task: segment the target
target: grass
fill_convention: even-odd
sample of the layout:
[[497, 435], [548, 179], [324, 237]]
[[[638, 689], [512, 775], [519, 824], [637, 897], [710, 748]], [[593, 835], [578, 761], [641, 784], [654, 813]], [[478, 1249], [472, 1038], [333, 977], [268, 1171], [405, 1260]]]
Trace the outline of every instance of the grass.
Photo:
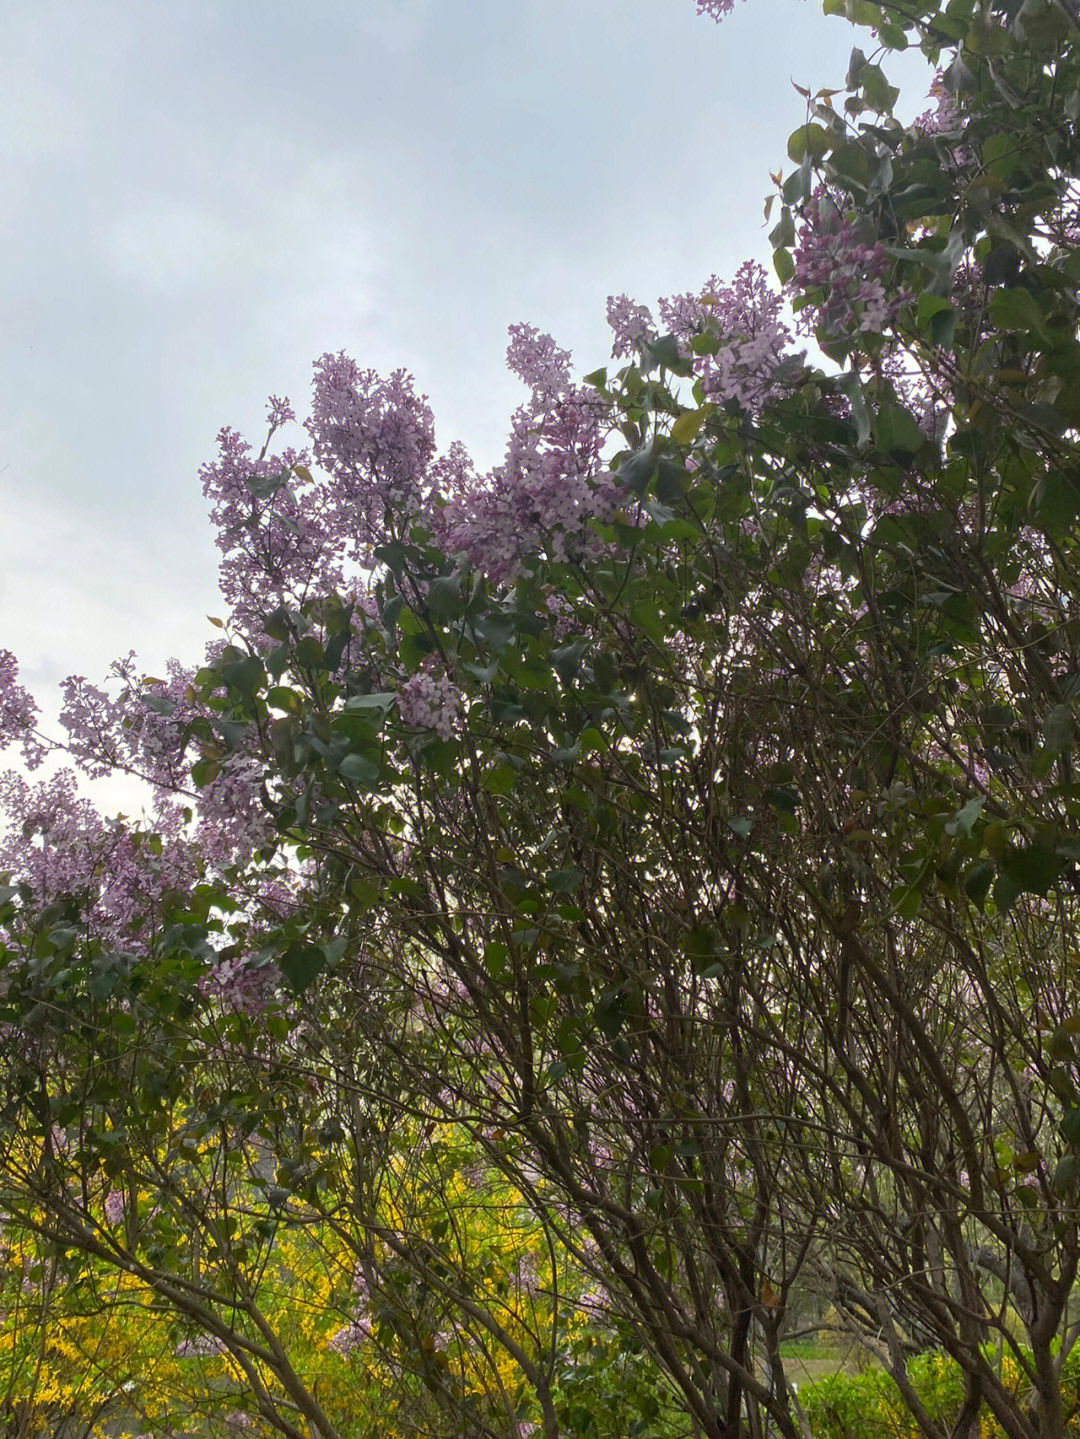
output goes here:
[[859, 1373], [866, 1365], [867, 1353], [853, 1340], [840, 1337], [830, 1343], [808, 1340], [790, 1341], [780, 1344], [786, 1378], [797, 1386], [839, 1373]]

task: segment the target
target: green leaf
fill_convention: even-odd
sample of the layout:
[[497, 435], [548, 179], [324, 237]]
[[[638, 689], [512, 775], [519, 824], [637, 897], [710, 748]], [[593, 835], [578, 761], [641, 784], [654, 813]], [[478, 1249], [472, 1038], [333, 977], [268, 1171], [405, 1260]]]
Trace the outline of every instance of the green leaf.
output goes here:
[[1047, 715], [1043, 728], [1043, 737], [1045, 746], [1048, 752], [1054, 755], [1062, 754], [1071, 748], [1074, 738], [1074, 729], [1070, 711], [1067, 705], [1062, 704], [1052, 708]]
[[1071, 1154], [1061, 1157], [1055, 1169], [1052, 1181], [1054, 1191], [1060, 1197], [1065, 1197], [1073, 1190], [1080, 1175], [1080, 1157]]
[[969, 836], [986, 802], [984, 796], [977, 796], [957, 811], [953, 817], [946, 825], [946, 832], [951, 835], [957, 835], [965, 838]]
[[221, 677], [228, 687], [248, 696], [255, 694], [265, 680], [265, 671], [261, 660], [256, 656], [250, 656], [241, 660], [228, 663], [222, 666]]
[[1080, 514], [1080, 484], [1061, 471], [1049, 471], [1040, 477], [1033, 490], [1031, 498], [1031, 509], [1040, 526], [1046, 530], [1062, 530], [1073, 524]]
[[813, 161], [819, 160], [829, 149], [832, 142], [829, 133], [822, 125], [812, 122], [800, 127], [791, 134], [788, 141], [787, 151], [790, 159], [797, 163], [808, 157]]
[[957, 314], [950, 300], [943, 296], [925, 290], [920, 296], [917, 307], [917, 326], [924, 334], [928, 334], [933, 344], [947, 348], [951, 347], [957, 323]]
[[301, 712], [303, 708], [303, 700], [301, 695], [290, 688], [279, 686], [275, 686], [268, 690], [265, 697], [267, 705], [291, 714], [296, 714]]
[[871, 108], [880, 114], [890, 114], [900, 93], [898, 88], [890, 85], [879, 65], [866, 63], [861, 68], [859, 81], [864, 97]]
[[996, 325], [1007, 331], [1035, 331], [1045, 335], [1046, 328], [1043, 314], [1034, 297], [1026, 288], [1018, 287], [997, 290], [990, 299], [989, 310], [991, 318]]
[[988, 861], [979, 861], [966, 871], [962, 882], [964, 892], [971, 902], [981, 906], [984, 902], [994, 878], [995, 870], [993, 865]]
[[709, 414], [710, 407], [704, 407], [695, 411], [687, 411], [680, 415], [674, 422], [671, 429], [671, 436], [678, 444], [687, 444], [691, 443]]
[[573, 867], [564, 869], [548, 871], [545, 875], [545, 883], [548, 889], [555, 893], [570, 893], [577, 889], [580, 884], [582, 877], [581, 871]]
[[381, 766], [363, 754], [347, 754], [338, 765], [338, 773], [364, 790], [373, 791], [378, 788], [381, 774]]
[[325, 966], [326, 958], [322, 947], [306, 944], [291, 947], [279, 960], [279, 968], [291, 986], [297, 993], [301, 993], [308, 988]]
[[465, 606], [461, 592], [461, 573], [456, 573], [452, 575], [440, 577], [430, 582], [426, 596], [428, 609], [433, 616], [440, 619], [448, 619], [457, 617], [464, 613]]
[[325, 656], [321, 645], [315, 637], [309, 635], [298, 641], [294, 650], [294, 655], [297, 663], [303, 667], [316, 670], [325, 668]]
[[682, 353], [679, 340], [674, 335], [665, 335], [650, 341], [643, 347], [645, 353], [652, 357], [656, 362], [676, 375], [688, 375], [692, 373], [692, 366]]
[[640, 496], [646, 492], [657, 470], [658, 458], [652, 442], [640, 451], [621, 455], [616, 472], [620, 485]]
[[209, 758], [203, 758], [192, 765], [191, 774], [192, 782], [196, 787], [201, 788], [212, 782], [217, 776], [220, 768], [217, 761]]
[[790, 207], [784, 206], [781, 212], [780, 220], [770, 233], [769, 239], [774, 248], [787, 248], [794, 244], [796, 235], [793, 216]]
[[779, 248], [774, 251], [773, 260], [774, 269], [782, 285], [786, 285], [793, 278], [795, 271], [795, 266], [793, 258], [789, 250], [783, 248]]
[[663, 1172], [667, 1170], [671, 1164], [674, 1157], [674, 1150], [670, 1145], [661, 1143], [652, 1146], [649, 1151], [649, 1164], [654, 1171]]
[[1055, 850], [1043, 845], [1035, 844], [1021, 848], [1009, 849], [1003, 856], [1001, 862], [1002, 871], [1021, 893], [1025, 892], [1043, 894], [1056, 882], [1064, 867], [1064, 862]]
[[493, 979], [502, 979], [508, 970], [509, 950], [507, 945], [498, 941], [487, 944], [483, 957], [486, 970]]
[[887, 403], [879, 409], [874, 419], [874, 441], [877, 448], [888, 453], [914, 454], [928, 441], [912, 416], [907, 410]]
[[509, 765], [498, 765], [486, 771], [481, 778], [481, 787], [485, 792], [500, 796], [504, 796], [512, 793], [518, 780], [517, 771]]
[[380, 715], [385, 715], [394, 703], [395, 697], [394, 692], [375, 692], [367, 694], [352, 696], [345, 702], [344, 710], [348, 712], [374, 712]]
[[922, 904], [922, 892], [916, 885], [900, 885], [894, 889], [891, 896], [893, 911], [897, 917], [907, 920], [913, 919]]

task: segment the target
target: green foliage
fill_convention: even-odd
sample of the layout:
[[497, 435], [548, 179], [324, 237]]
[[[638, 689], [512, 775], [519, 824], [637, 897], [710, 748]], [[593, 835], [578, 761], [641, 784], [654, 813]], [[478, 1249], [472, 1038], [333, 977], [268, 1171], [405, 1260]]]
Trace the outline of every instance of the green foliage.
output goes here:
[[[913, 1439], [922, 1432], [912, 1416], [893, 1378], [883, 1369], [870, 1368], [857, 1375], [838, 1374], [800, 1386], [799, 1397], [815, 1439], [873, 1439], [879, 1435], [893, 1439]], [[908, 1361], [905, 1374], [930, 1420], [945, 1432], [953, 1431], [965, 1402], [962, 1374], [957, 1362], [938, 1352], [927, 1352]], [[981, 1351], [981, 1359], [1001, 1381], [1006, 1391], [1022, 1403], [1033, 1395], [1031, 1380], [1032, 1351], [1021, 1345], [1000, 1350], [988, 1344]], [[1061, 1367], [1061, 1385], [1066, 1404], [1067, 1423], [1063, 1433], [1070, 1436], [1080, 1434], [1080, 1355], [1074, 1349]], [[981, 1439], [996, 1439], [1005, 1432], [992, 1416], [983, 1412], [977, 1429]]]

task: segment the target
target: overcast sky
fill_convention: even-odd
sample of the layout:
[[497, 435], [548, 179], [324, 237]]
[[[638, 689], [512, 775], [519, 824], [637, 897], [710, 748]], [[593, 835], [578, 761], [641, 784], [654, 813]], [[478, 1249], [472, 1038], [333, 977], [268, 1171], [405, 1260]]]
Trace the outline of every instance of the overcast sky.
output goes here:
[[[718, 27], [687, 0], [151, 0], [7, 0], [0, 30], [0, 138], [4, 201], [0, 211], [0, 500], [4, 539], [0, 584], [0, 645], [19, 654], [23, 676], [48, 709], [59, 678], [76, 671], [100, 681], [110, 659], [133, 648], [151, 673], [171, 654], [197, 661], [217, 610], [216, 559], [196, 471], [226, 423], [260, 444], [266, 395], [287, 393], [303, 418], [314, 358], [344, 348], [367, 368], [409, 368], [431, 400], [441, 447], [459, 438], [484, 468], [500, 461], [508, 417], [523, 393], [505, 369], [506, 325], [526, 319], [571, 348], [581, 373], [607, 361], [606, 295], [624, 290], [640, 301], [700, 286], [713, 271], [726, 279], [745, 257], [768, 258], [761, 206], [804, 104], [790, 85], [841, 85], [851, 46], [869, 38], [799, 0], [750, 0]], [[916, 112], [927, 86], [920, 60], [887, 67]]]

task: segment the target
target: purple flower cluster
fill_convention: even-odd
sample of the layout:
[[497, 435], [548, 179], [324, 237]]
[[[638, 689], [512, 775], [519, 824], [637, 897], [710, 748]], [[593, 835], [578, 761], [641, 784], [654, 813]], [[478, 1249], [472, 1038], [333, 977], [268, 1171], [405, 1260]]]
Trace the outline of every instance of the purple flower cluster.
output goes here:
[[734, 0], [697, 0], [697, 14], [711, 18], [718, 24], [734, 10]]
[[370, 1296], [367, 1279], [361, 1266], [357, 1265], [353, 1271], [351, 1289], [355, 1297], [353, 1313], [348, 1323], [336, 1332], [329, 1340], [327, 1346], [330, 1350], [341, 1355], [347, 1355], [371, 1337]]
[[[329, 492], [307, 478], [306, 455], [289, 448], [277, 456], [252, 455], [250, 445], [228, 426], [218, 433], [218, 459], [200, 470], [204, 493], [211, 502], [211, 518], [218, 532], [217, 544], [223, 556], [219, 574], [220, 589], [232, 608], [234, 622], [253, 635], [262, 633], [262, 617], [284, 601], [299, 603], [311, 593], [333, 588], [342, 581], [338, 548], [332, 541]], [[294, 418], [288, 403], [273, 396], [269, 404], [270, 438], [277, 426]]]
[[327, 1346], [330, 1350], [341, 1355], [347, 1355], [368, 1339], [371, 1335], [370, 1322], [365, 1318], [353, 1320], [341, 1328], [329, 1339]]
[[48, 747], [37, 734], [38, 707], [27, 690], [17, 683], [18, 665], [16, 658], [10, 651], [0, 649], [0, 750], [14, 743], [19, 743], [27, 767], [32, 770], [40, 765], [48, 751]]
[[881, 241], [870, 243], [860, 236], [859, 220], [842, 214], [828, 195], [818, 192], [804, 209], [794, 254], [795, 270], [792, 285], [798, 293], [819, 292], [800, 312], [800, 327], [811, 333], [816, 328], [832, 336], [861, 332], [880, 333], [891, 323], [909, 296], [905, 293], [889, 297], [881, 280], [891, 264]]
[[593, 521], [610, 519], [622, 494], [600, 456], [605, 436], [606, 407], [593, 390], [571, 383], [568, 352], [557, 347], [551, 338], [526, 325], [511, 326], [507, 364], [531, 389], [530, 401], [513, 415], [505, 463], [486, 480], [462, 491], [447, 505], [442, 518], [448, 548], [499, 582], [512, 578], [527, 555], [545, 552], [558, 561], [596, 550], [598, 542], [592, 531]]
[[419, 513], [428, 492], [430, 466], [435, 453], [434, 420], [425, 397], [415, 394], [412, 377], [400, 369], [385, 380], [372, 370], [363, 370], [344, 353], [324, 355], [316, 362], [312, 414], [306, 425], [314, 445], [315, 456], [333, 481], [331, 524], [352, 558], [369, 563], [373, 548], [388, 539], [387, 512], [409, 519]]
[[419, 730], [432, 730], [443, 740], [451, 738], [461, 702], [461, 692], [448, 676], [421, 671], [413, 675], [397, 693], [396, 702], [400, 718], [407, 727]]
[[697, 0], [697, 13], [711, 18], [719, 23], [734, 10], [734, 0]]
[[935, 101], [934, 108], [924, 112], [912, 122], [914, 128], [926, 135], [932, 136], [954, 129], [959, 122], [959, 114], [953, 98], [946, 86], [943, 73], [938, 70], [930, 86], [927, 98]]
[[642, 343], [655, 335], [654, 320], [648, 308], [637, 304], [624, 294], [608, 297], [606, 309], [607, 321], [614, 337], [612, 351], [613, 357], [633, 360]]
[[[667, 330], [679, 340], [684, 353], [691, 358], [707, 397], [717, 404], [733, 401], [746, 410], [756, 410], [786, 389], [781, 365], [789, 356], [792, 334], [781, 318], [782, 296], [770, 287], [765, 270], [756, 262], [746, 262], [738, 269], [730, 286], [713, 275], [701, 290], [659, 299], [659, 316]], [[607, 317], [614, 336], [613, 355], [632, 359], [643, 341], [655, 336], [655, 325], [649, 309], [621, 295], [608, 298]], [[715, 340], [715, 352], [696, 356], [689, 342], [705, 333]]]
[[226, 1008], [252, 1015], [260, 1014], [272, 1000], [277, 981], [277, 967], [253, 966], [246, 955], [216, 962], [198, 986], [202, 993], [218, 999]]
[[183, 835], [183, 817], [174, 809], [163, 808], [157, 817], [157, 831], [153, 836], [132, 831], [119, 821], [104, 821], [90, 801], [78, 795], [75, 773], [63, 769], [47, 780], [31, 786], [22, 776], [12, 773], [0, 776], [0, 812], [7, 820], [7, 828], [0, 836], [0, 870], [8, 870], [31, 885], [40, 905], [63, 895], [79, 897], [85, 920], [93, 922], [97, 934], [130, 949], [148, 912], [166, 891], [190, 888], [199, 878], [201, 861], [193, 843]]
[[106, 1222], [111, 1226], [117, 1226], [123, 1219], [126, 1208], [126, 1197], [122, 1191], [111, 1190], [106, 1193], [104, 1200], [104, 1213]]
[[207, 1357], [219, 1355], [225, 1352], [225, 1347], [223, 1343], [218, 1337], [205, 1334], [201, 1334], [181, 1341], [174, 1348], [174, 1355], [179, 1358], [200, 1357]]

